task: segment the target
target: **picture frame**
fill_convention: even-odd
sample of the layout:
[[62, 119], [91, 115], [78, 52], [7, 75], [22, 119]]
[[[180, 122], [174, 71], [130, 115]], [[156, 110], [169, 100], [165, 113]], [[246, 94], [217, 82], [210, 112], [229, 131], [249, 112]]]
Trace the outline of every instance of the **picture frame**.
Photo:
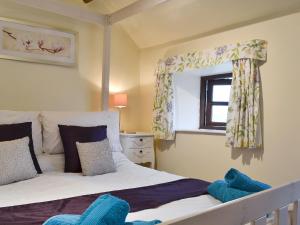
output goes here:
[[14, 60], [55, 65], [68, 66], [72, 67], [77, 65], [77, 35], [75, 32], [44, 26], [37, 24], [19, 21], [0, 17], [0, 58]]

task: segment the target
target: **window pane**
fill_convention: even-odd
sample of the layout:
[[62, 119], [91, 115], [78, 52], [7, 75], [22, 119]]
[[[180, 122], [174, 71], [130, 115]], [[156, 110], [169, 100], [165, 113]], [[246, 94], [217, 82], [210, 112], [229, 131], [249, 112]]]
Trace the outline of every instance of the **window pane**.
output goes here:
[[214, 85], [213, 88], [213, 101], [216, 102], [229, 102], [230, 94], [231, 85]]
[[216, 122], [225, 123], [227, 122], [227, 114], [228, 106], [212, 106], [212, 122]]

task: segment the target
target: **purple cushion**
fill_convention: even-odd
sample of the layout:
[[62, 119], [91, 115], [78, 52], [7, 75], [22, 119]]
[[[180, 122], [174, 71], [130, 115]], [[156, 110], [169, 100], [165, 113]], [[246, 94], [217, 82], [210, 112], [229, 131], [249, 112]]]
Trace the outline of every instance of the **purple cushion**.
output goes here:
[[4, 124], [0, 125], [0, 141], [10, 141], [26, 137], [29, 137], [29, 146], [31, 157], [33, 161], [36, 171], [41, 174], [42, 172], [41, 170], [35, 154], [33, 145], [32, 136], [32, 123], [30, 122], [24, 122], [26, 123], [10, 124]]
[[65, 172], [69, 172], [78, 173], [82, 172], [79, 156], [76, 144], [76, 142], [86, 143], [89, 142], [94, 142], [101, 141], [107, 138], [107, 126], [105, 125], [93, 127], [68, 126], [66, 125], [58, 125], [60, 134], [62, 141], [64, 149], [65, 157]]

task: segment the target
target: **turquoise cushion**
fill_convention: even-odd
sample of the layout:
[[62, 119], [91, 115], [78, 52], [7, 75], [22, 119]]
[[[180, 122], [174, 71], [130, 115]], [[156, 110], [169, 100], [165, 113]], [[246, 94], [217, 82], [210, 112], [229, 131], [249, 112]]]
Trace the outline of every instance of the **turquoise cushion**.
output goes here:
[[271, 186], [267, 184], [251, 179], [251, 178], [237, 170], [232, 168], [232, 169], [229, 170], [225, 176], [225, 181], [228, 183], [229, 187], [235, 188], [238, 189], [249, 192], [257, 192], [265, 190], [271, 188]]
[[78, 225], [121, 225], [125, 223], [125, 221], [126, 217], [129, 212], [129, 204], [125, 201], [111, 195], [107, 194], [100, 197], [90, 205], [88, 209], [83, 213], [78, 223]]
[[229, 187], [227, 183], [226, 182], [222, 180], [219, 180], [212, 183], [212, 184], [208, 186], [208, 193], [214, 197], [222, 202], [226, 202], [240, 198], [248, 195], [252, 194], [252, 193]]
[[152, 221], [140, 221], [126, 222], [125, 225], [152, 225], [159, 224], [162, 222], [158, 220], [154, 220]]
[[63, 214], [65, 215], [60, 215], [54, 216], [48, 219], [47, 221], [42, 224], [44, 225], [77, 225], [79, 221], [81, 216], [79, 215], [75, 215]]

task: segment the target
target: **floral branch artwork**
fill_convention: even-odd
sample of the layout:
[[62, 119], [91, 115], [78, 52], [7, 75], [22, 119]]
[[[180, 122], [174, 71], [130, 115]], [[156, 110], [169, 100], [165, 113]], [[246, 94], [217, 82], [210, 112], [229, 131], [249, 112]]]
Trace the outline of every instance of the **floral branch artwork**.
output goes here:
[[15, 40], [16, 40], [18, 39], [14, 36], [13, 35], [12, 33], [7, 31], [3, 29], [3, 33], [5, 33], [10, 37]]
[[[44, 47], [44, 41], [42, 40], [38, 40], [36, 46], [38, 46], [38, 48], [35, 48], [31, 46], [34, 44], [33, 41], [29, 40], [24, 41], [23, 39], [22, 41], [23, 45], [27, 51], [46, 51], [52, 54], [55, 54], [60, 52], [64, 50], [64, 48], [63, 46], [50, 48]], [[17, 39], [12, 32], [9, 32], [3, 29], [3, 33], [7, 34], [10, 38], [17, 41]]]
[[77, 61], [76, 52], [76, 34], [74, 33], [31, 24], [27, 24], [22, 21], [19, 22], [0, 19], [0, 58], [33, 62], [69, 66], [75, 66]]
[[55, 49], [55, 47], [51, 49], [43, 47], [44, 45], [44, 41], [42, 40], [41, 39], [38, 43], [39, 48], [43, 51], [46, 51], [54, 54], [60, 52], [64, 50], [64, 47], [60, 46], [61, 47], [56, 47]]

